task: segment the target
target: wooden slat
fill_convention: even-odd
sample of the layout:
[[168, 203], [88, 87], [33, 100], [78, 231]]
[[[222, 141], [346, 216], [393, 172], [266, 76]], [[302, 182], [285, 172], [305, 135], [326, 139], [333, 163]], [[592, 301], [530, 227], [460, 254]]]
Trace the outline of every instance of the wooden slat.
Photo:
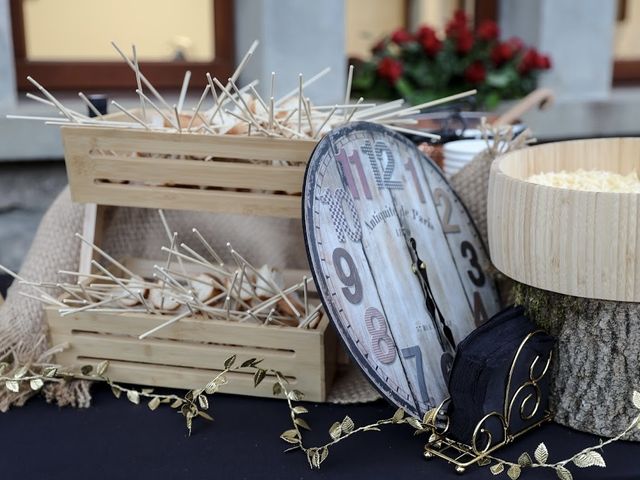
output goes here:
[[184, 160], [153, 158], [130, 158], [101, 156], [92, 158], [90, 164], [95, 179], [125, 180], [149, 183], [168, 184], [177, 184], [234, 188], [259, 189], [273, 191], [285, 191], [289, 193], [301, 193], [305, 168], [301, 166], [279, 166], [257, 165], [247, 163], [192, 160]]
[[306, 163], [317, 142], [309, 140], [291, 140], [287, 139], [225, 135], [213, 135], [185, 134], [178, 133], [91, 127], [65, 127], [60, 128], [65, 142], [65, 151], [77, 144], [82, 145], [88, 141], [92, 148], [100, 150], [112, 150], [120, 152], [143, 152], [147, 153], [210, 156], [222, 158], [241, 158], [257, 160], [274, 160]]
[[294, 218], [301, 218], [301, 197], [290, 195], [283, 195], [191, 189], [184, 188], [100, 183], [99, 184], [87, 183], [71, 187], [72, 201], [80, 203], [96, 203], [104, 205], [203, 211], [210, 212]]

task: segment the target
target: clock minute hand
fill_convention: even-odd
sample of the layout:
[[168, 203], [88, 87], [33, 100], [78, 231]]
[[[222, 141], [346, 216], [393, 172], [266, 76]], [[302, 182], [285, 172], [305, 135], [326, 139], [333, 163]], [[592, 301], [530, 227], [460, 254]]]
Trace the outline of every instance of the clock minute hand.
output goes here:
[[417, 251], [416, 242], [414, 238], [410, 238], [409, 241], [411, 257], [414, 263], [414, 272], [419, 278], [425, 299], [426, 306], [433, 319], [441, 325], [435, 325], [438, 332], [439, 340], [444, 351], [454, 352], [455, 348], [455, 343], [451, 330], [447, 324], [443, 314], [439, 308], [431, 289], [425, 264], [420, 258]]

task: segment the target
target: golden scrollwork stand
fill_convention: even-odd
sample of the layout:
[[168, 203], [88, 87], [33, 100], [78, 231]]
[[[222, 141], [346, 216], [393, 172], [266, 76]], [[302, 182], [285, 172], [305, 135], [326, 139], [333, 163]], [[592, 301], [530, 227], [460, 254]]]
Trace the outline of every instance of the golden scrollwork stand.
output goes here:
[[[481, 464], [496, 450], [543, 423], [552, 419], [552, 414], [547, 410], [540, 412], [542, 401], [541, 381], [548, 373], [552, 358], [551, 352], [546, 361], [535, 355], [528, 368], [528, 376], [512, 394], [515, 368], [523, 361], [521, 354], [525, 345], [536, 335], [543, 334], [542, 330], [530, 332], [520, 344], [511, 363], [505, 390], [503, 411], [490, 411], [476, 425], [469, 444], [462, 443], [447, 436], [450, 424], [450, 420], [446, 413], [450, 398], [446, 399], [434, 410], [428, 425], [431, 430], [431, 436], [424, 449], [425, 458], [439, 457], [454, 465], [456, 472], [462, 473], [470, 466], [477, 463]], [[525, 426], [516, 431], [513, 424], [514, 409], [520, 403], [516, 413]], [[489, 422], [494, 422], [501, 434], [501, 438], [495, 438], [488, 426]], [[532, 421], [537, 416], [541, 417]]]

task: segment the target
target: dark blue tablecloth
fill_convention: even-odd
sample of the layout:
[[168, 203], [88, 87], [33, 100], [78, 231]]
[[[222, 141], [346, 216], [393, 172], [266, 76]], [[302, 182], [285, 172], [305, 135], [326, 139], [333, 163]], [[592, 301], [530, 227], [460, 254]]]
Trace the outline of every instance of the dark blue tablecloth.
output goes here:
[[[93, 407], [86, 409], [61, 408], [48, 404], [41, 398], [32, 399], [25, 407], [12, 409], [0, 418], [0, 479], [182, 479], [271, 478], [392, 479], [416, 478], [433, 479], [484, 479], [509, 477], [494, 477], [487, 468], [472, 468], [461, 476], [454, 473], [452, 467], [439, 460], [424, 461], [421, 451], [426, 438], [413, 436], [411, 427], [402, 425], [383, 427], [383, 431], [360, 434], [335, 446], [320, 471], [310, 471], [305, 456], [298, 452], [282, 453], [287, 446], [278, 437], [289, 425], [288, 409], [283, 401], [216, 394], [211, 400], [214, 422], [196, 421], [192, 437], [187, 437], [182, 416], [163, 406], [152, 413], [145, 405], [135, 406], [124, 399], [116, 400], [104, 385], [93, 385]], [[559, 460], [599, 441], [596, 437], [548, 423], [499, 452], [499, 456], [514, 460], [524, 451], [532, 452], [543, 440], [549, 448], [551, 461]], [[382, 401], [361, 405], [305, 404], [310, 412], [306, 417], [313, 429], [306, 437], [309, 446], [324, 444], [328, 438], [329, 425], [349, 414], [358, 425], [393, 415], [393, 409]], [[602, 479], [619, 480], [640, 478], [640, 464], [634, 456], [640, 454], [640, 444], [621, 442], [604, 448], [603, 454], [608, 468], [573, 469], [575, 479]], [[521, 478], [540, 480], [557, 478], [553, 471], [525, 471]], [[7, 279], [0, 277], [0, 285], [7, 285]]]

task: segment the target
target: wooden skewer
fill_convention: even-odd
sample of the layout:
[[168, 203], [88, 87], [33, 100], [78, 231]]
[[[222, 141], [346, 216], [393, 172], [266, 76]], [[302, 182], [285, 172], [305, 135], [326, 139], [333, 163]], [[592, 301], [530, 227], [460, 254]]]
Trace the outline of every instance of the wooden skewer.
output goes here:
[[211, 88], [209, 84], [207, 84], [194, 110], [193, 109], [193, 114], [187, 126], [187, 130], [191, 130], [193, 122], [196, 117], [197, 116], [202, 104], [208, 93], [210, 89]]
[[[38, 96], [30, 93], [26, 93], [25, 96], [28, 98], [48, 106], [51, 106], [57, 109], [56, 105], [52, 102], [48, 100]], [[84, 120], [89, 118], [87, 116], [75, 111], [65, 107], [70, 114], [78, 119]], [[61, 115], [63, 113], [59, 112]]]
[[[142, 91], [141, 79], [141, 75], [139, 67], [138, 59], [137, 55], [136, 46], [132, 45], [133, 58], [133, 62], [135, 69], [136, 83], [138, 91]], [[147, 119], [146, 107], [144, 100], [140, 95], [139, 97], [140, 103], [143, 119], [146, 123]]]
[[305, 276], [303, 276], [303, 295], [305, 312], [305, 316], [308, 316], [308, 278], [305, 274]]
[[243, 58], [234, 72], [231, 77], [232, 81], [235, 82], [250, 59], [257, 48], [259, 44], [259, 40], [254, 40]]
[[173, 108], [174, 114], [175, 114], [177, 129], [180, 134], [182, 131], [180, 120], [180, 116], [179, 111], [177, 105], [174, 105]]
[[[62, 312], [60, 316], [66, 316], [71, 314], [78, 313], [89, 310], [96, 307], [104, 305], [111, 302], [119, 300], [128, 296], [130, 294], [127, 293], [115, 296], [110, 296], [98, 302], [74, 309], [69, 309]], [[62, 305], [65, 307], [66, 309], [66, 305]]]
[[312, 120], [312, 116], [310, 104], [309, 99], [303, 99], [303, 101], [305, 109], [305, 113], [308, 121], [309, 129], [309, 136], [313, 137], [314, 136], [314, 132]]
[[388, 124], [390, 125], [385, 125], [389, 128], [396, 131], [410, 134], [423, 137], [437, 140], [441, 138], [441, 135], [434, 134], [427, 132], [399, 127], [394, 125]]
[[125, 273], [131, 277], [137, 277], [134, 273], [112, 257], [107, 253], [92, 243], [87, 240], [79, 233], [75, 233], [75, 236], [81, 240], [84, 243], [89, 246], [98, 253], [114, 265], [119, 268]]
[[102, 119], [103, 119], [103, 115], [100, 112], [95, 106], [86, 96], [83, 92], [78, 92], [78, 94], [81, 99], [86, 106], [95, 114], [97, 118]]
[[212, 78], [209, 72], [207, 72], [206, 75], [208, 83], [214, 99], [214, 103], [216, 107], [208, 122], [206, 122], [210, 124], [213, 120], [216, 113], [219, 113], [220, 122], [224, 124], [224, 119], [222, 115], [222, 111], [219, 107], [220, 103], [222, 100], [222, 96], [219, 98], [216, 92], [214, 83]]
[[148, 313], [152, 313], [152, 307], [151, 309], [141, 293], [136, 293], [129, 289], [125, 283], [121, 281], [105, 268], [96, 261], [92, 259], [91, 264], [97, 268], [110, 278], [115, 282], [132, 297], [139, 299], [144, 306]]
[[393, 101], [378, 105], [363, 111], [359, 111], [356, 113], [356, 117], [368, 117], [372, 115], [396, 109], [400, 107], [404, 104], [404, 99], [398, 99]]
[[301, 132], [302, 118], [302, 113], [303, 91], [303, 77], [302, 73], [299, 74], [298, 105], [298, 113], [297, 130], [299, 134]]
[[272, 96], [270, 97], [269, 110], [269, 131], [273, 130], [274, 118], [274, 97]]
[[182, 112], [189, 84], [191, 77], [191, 71], [187, 70], [184, 77], [182, 86], [178, 102], [177, 107], [178, 112]]
[[[303, 89], [307, 87], [330, 72], [332, 68], [327, 67], [309, 79], [305, 81], [302, 85]], [[297, 86], [276, 102], [276, 106], [280, 105], [292, 97], [298, 92], [299, 88]]]
[[[160, 94], [140, 71], [139, 70], [140, 79], [145, 85], [160, 102], [170, 111], [171, 108]], [[136, 70], [135, 66], [133, 63], [112, 40], [111, 44], [114, 48], [126, 62], [132, 70]]]
[[50, 101], [55, 104], [55, 105], [60, 111], [63, 115], [67, 117], [70, 121], [74, 121], [73, 117], [65, 107], [50, 93], [41, 85], [34, 79], [29, 75], [26, 79], [31, 83]]
[[171, 325], [188, 316], [192, 316], [192, 312], [190, 310], [180, 314], [155, 327], [152, 329], [142, 334], [138, 338], [141, 340], [154, 333], [166, 327]]
[[192, 232], [196, 235], [203, 245], [211, 255], [214, 259], [221, 266], [219, 267], [224, 267], [224, 263], [222, 259], [199, 231], [198, 229], [192, 227]]
[[322, 134], [322, 130], [326, 125], [329, 121], [335, 112], [338, 107], [334, 105], [334, 107], [329, 113], [319, 128], [316, 134], [313, 138], [317, 140], [318, 136]]
[[[154, 108], [170, 125], [177, 129], [178, 128], [175, 124], [157, 105], [141, 91], [138, 89], [136, 89], [136, 93], [140, 96]], [[171, 110], [170, 106], [168, 110]]]
[[473, 89], [465, 92], [463, 92], [420, 104], [404, 109], [400, 110], [376, 117], [374, 117], [370, 120], [375, 121], [393, 117], [399, 117], [412, 114], [419, 110], [435, 106], [477, 94], [477, 90]]
[[353, 107], [351, 111], [345, 119], [344, 124], [349, 123], [356, 112], [358, 108], [359, 105], [363, 102], [364, 98], [362, 97], [361, 96]]
[[[40, 288], [36, 286], [30, 286], [35, 290], [42, 295], [47, 298], [49, 302], [56, 304], [60, 306], [64, 306], [64, 304], [54, 298], [46, 292]], [[26, 280], [16, 273], [10, 270], [2, 265], [0, 265], [0, 270], [9, 275], [16, 280], [25, 282]]]
[[117, 108], [126, 115], [133, 120], [143, 126], [146, 130], [150, 130], [149, 126], [143, 121], [130, 112], [119, 104], [119, 103], [114, 100], [110, 103]]
[[276, 74], [275, 72], [271, 72], [271, 81], [270, 94], [270, 98], [274, 98], [275, 96], [275, 80]]
[[[188, 261], [202, 266], [206, 268], [219, 274], [221, 271], [223, 275], [227, 275], [228, 273], [216, 267], [208, 262], [203, 262], [195, 258], [189, 257], [189, 256], [175, 250], [171, 250], [173, 254], [184, 259]], [[162, 251], [168, 252], [169, 250], [168, 248], [163, 246]]]
[[305, 328], [309, 326], [313, 321], [322, 308], [322, 304], [319, 304], [298, 326], [298, 328]]
[[347, 81], [344, 103], [347, 104], [350, 102], [351, 91], [353, 75], [354, 67], [355, 66], [351, 65], [349, 67]]

